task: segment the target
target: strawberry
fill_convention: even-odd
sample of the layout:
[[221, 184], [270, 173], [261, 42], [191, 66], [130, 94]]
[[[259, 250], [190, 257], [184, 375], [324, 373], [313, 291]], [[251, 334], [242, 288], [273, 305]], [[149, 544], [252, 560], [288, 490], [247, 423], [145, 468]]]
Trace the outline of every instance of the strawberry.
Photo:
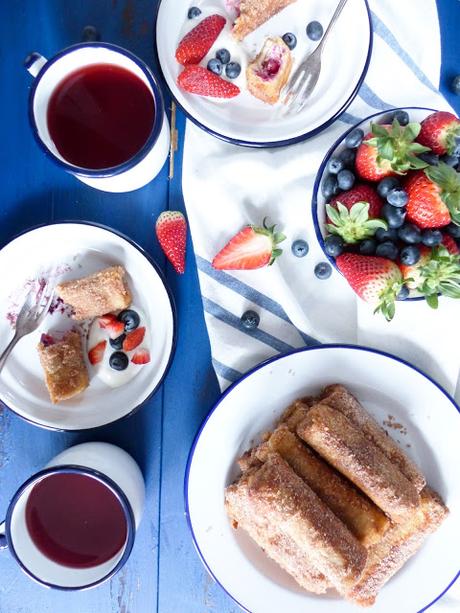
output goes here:
[[429, 148], [436, 154], [440, 155], [453, 153], [456, 147], [456, 137], [460, 136], [460, 121], [456, 116], [449, 112], [441, 111], [437, 111], [425, 118], [421, 123], [421, 130], [416, 141]]
[[401, 271], [395, 263], [385, 258], [373, 256], [364, 256], [351, 253], [345, 253], [337, 257], [336, 262], [339, 269], [355, 292], [365, 301], [375, 305], [375, 312], [381, 312], [389, 322], [395, 314], [395, 300], [402, 286], [403, 282]]
[[339, 200], [348, 210], [357, 202], [365, 202], [369, 203], [369, 210], [368, 212], [369, 218], [379, 218], [381, 214], [381, 209], [383, 205], [383, 201], [377, 193], [374, 188], [369, 185], [362, 183], [357, 183], [353, 188], [333, 197], [330, 202], [332, 204], [336, 204]]
[[181, 73], [178, 78], [178, 85], [184, 90], [190, 93], [208, 97], [222, 98], [227, 99], [232, 98], [240, 94], [239, 87], [215, 74], [203, 67], [195, 66], [187, 66]]
[[355, 162], [355, 166], [358, 174], [361, 178], [371, 181], [379, 181], [385, 177], [397, 174], [406, 174], [408, 170], [423, 168], [428, 165], [417, 157], [416, 154], [428, 151], [430, 149], [414, 141], [420, 131], [420, 124], [414, 122], [402, 127], [395, 118], [392, 125], [371, 124], [371, 132], [366, 135], [362, 143], [358, 148]]
[[460, 250], [454, 238], [448, 235], [444, 235], [443, 239], [442, 240], [442, 245], [444, 245], [449, 253], [453, 255], [458, 254], [460, 253]]
[[183, 274], [185, 270], [186, 236], [187, 230], [187, 226], [185, 218], [181, 212], [175, 211], [166, 211], [161, 213], [156, 222], [156, 234], [163, 251], [177, 273]]
[[283, 251], [276, 246], [286, 238], [283, 234], [274, 232], [276, 226], [267, 227], [264, 219], [263, 227], [258, 227], [253, 225], [249, 225], [245, 227], [229, 241], [223, 249], [217, 254], [213, 260], [212, 265], [215, 269], [224, 270], [248, 270], [260, 268], [272, 264], [275, 260]]
[[118, 320], [115, 315], [111, 314], [107, 314], [99, 318], [99, 328], [107, 330], [107, 331], [111, 339], [115, 339], [123, 333], [125, 328], [124, 323]]
[[102, 361], [105, 350], [107, 343], [105, 340], [100, 342], [91, 349], [88, 353], [88, 357], [91, 364], [94, 365]]
[[139, 348], [134, 354], [131, 359], [132, 364], [141, 365], [146, 364], [150, 362], [150, 354], [148, 350], [143, 348]]
[[199, 24], [183, 37], [178, 46], [175, 56], [177, 61], [184, 66], [198, 64], [206, 55], [220, 34], [226, 23], [226, 19], [220, 15], [214, 14], [202, 20]]
[[325, 226], [330, 233], [340, 236], [346, 244], [353, 244], [373, 236], [378, 228], [388, 229], [387, 223], [382, 219], [369, 219], [369, 203], [365, 202], [358, 202], [352, 205], [350, 209], [344, 206], [341, 202], [337, 202], [336, 207], [326, 204], [327, 217], [332, 221]]
[[432, 166], [424, 170], [413, 173], [406, 182], [405, 188], [409, 198], [407, 205], [407, 219], [422, 228], [440, 228], [447, 225], [452, 221], [460, 226], [460, 177], [452, 167], [440, 162], [438, 166]]
[[133, 350], [141, 344], [144, 339], [146, 329], [143, 327], [138, 327], [138, 328], [127, 334], [123, 342], [123, 350], [126, 352]]

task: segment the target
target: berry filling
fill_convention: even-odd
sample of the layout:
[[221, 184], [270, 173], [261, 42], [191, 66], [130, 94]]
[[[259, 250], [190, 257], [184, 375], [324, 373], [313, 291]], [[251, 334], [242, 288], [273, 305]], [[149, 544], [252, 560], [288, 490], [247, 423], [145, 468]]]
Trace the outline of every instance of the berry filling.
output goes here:
[[274, 79], [279, 72], [282, 62], [283, 57], [285, 52], [282, 48], [278, 46], [274, 46], [270, 51], [270, 52], [262, 62], [259, 69], [256, 72], [257, 76], [266, 81]]

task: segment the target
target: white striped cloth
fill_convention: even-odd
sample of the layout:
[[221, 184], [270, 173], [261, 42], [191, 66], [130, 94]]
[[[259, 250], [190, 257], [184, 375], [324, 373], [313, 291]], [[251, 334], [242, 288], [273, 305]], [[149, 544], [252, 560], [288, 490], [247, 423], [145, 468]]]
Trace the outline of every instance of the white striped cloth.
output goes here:
[[[312, 343], [312, 337], [321, 342], [359, 343], [388, 351], [408, 360], [429, 373], [459, 400], [460, 344], [460, 327], [458, 323], [458, 302], [442, 299], [437, 312], [422, 303], [398, 303], [395, 320], [388, 323], [354, 295], [343, 278], [336, 271], [328, 281], [317, 280], [313, 272], [314, 266], [325, 258], [315, 238], [310, 210], [311, 194], [315, 175], [324, 156], [331, 145], [350, 125], [378, 111], [400, 106], [422, 106], [440, 109], [450, 109], [438, 90], [441, 58], [439, 24], [435, 0], [370, 0], [374, 33], [374, 47], [369, 71], [356, 99], [339, 120], [319, 135], [303, 143], [275, 150], [246, 149], [222, 142], [187, 122], [183, 164], [183, 192], [197, 261], [203, 303], [215, 370], [223, 389], [257, 363], [280, 352], [284, 352]], [[266, 216], [280, 223], [280, 229], [289, 237], [283, 245], [285, 252], [273, 267], [260, 270], [228, 273], [214, 270], [209, 262], [233, 234], [248, 223], [258, 223]], [[261, 318], [259, 330], [246, 332], [239, 325], [240, 316], [247, 309], [257, 310]], [[297, 238], [306, 238], [310, 247], [309, 255], [301, 260], [290, 253], [290, 243]], [[457, 595], [449, 593], [434, 608], [459, 610], [460, 588]]]

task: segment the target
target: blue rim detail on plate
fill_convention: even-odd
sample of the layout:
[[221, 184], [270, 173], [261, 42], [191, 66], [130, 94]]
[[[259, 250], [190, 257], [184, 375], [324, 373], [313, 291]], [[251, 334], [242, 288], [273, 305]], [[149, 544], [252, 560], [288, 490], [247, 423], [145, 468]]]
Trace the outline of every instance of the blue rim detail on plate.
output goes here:
[[[165, 109], [162, 92], [156, 78], [150, 68], [139, 58], [129, 51], [117, 45], [101, 42], [88, 42], [69, 46], [58, 53], [45, 63], [34, 79], [29, 93], [28, 112], [29, 120], [34, 137], [42, 151], [57, 165], [70, 173], [89, 178], [106, 178], [116, 176], [131, 169], [143, 159], [154, 146], [160, 134], [163, 124]], [[133, 61], [143, 72], [152, 89], [155, 109], [155, 116], [152, 130], [147, 140], [140, 150], [131, 158], [119, 165], [105, 169], [92, 170], [73, 165], [60, 159], [46, 146], [39, 134], [34, 115], [33, 109], [36, 90], [41, 79], [50, 67], [57, 61], [71, 52], [88, 47], [104, 48], [121, 54]], [[27, 69], [35, 61], [36, 57], [33, 53], [26, 57], [24, 65]]]
[[[200, 426], [192, 444], [187, 461], [184, 479], [184, 503], [186, 520], [192, 536], [192, 540], [199, 557], [209, 574], [230, 598], [244, 611], [251, 613], [251, 611], [242, 605], [220, 582], [211, 569], [202, 553], [195, 536], [189, 511], [188, 490], [190, 470], [195, 450], [201, 435], [208, 421], [222, 402], [232, 391], [237, 386], [254, 373], [270, 364], [286, 357], [299, 353], [329, 349], [348, 349], [362, 351], [377, 354], [393, 360], [410, 368], [418, 373], [431, 382], [451, 403], [460, 415], [460, 407], [452, 397], [430, 376], [420, 369], [409, 362], [391, 353], [359, 345], [334, 343], [310, 347], [303, 347], [268, 359], [255, 366], [227, 388], [205, 418]], [[416, 613], [422, 613], [428, 609], [434, 604], [450, 589], [460, 576], [460, 569], [454, 578], [436, 598]]]
[[[325, 256], [336, 271], [342, 274], [337, 267], [335, 258], [326, 253], [324, 246], [324, 239], [320, 228], [320, 224], [318, 218], [318, 196], [321, 180], [328, 162], [330, 158], [336, 149], [353, 130], [365, 123], [368, 123], [371, 119], [401, 110], [419, 110], [435, 112], [435, 109], [411, 106], [412, 107], [397, 107], [388, 109], [384, 111], [380, 111], [365, 118], [348, 129], [337, 139], [327, 152], [317, 172], [313, 188], [311, 205], [314, 228], [317, 240]], [[407, 297], [403, 302], [409, 302], [426, 300], [423, 296]]]
[[[304, 141], [316, 135], [333, 123], [343, 114], [353, 101], [357, 95], [360, 88], [366, 77], [370, 63], [373, 47], [373, 29], [370, 8], [367, 0], [363, 0], [365, 5], [368, 17], [370, 34], [369, 39], [369, 46], [364, 68], [355, 88], [347, 100], [335, 114], [325, 122], [316, 128], [299, 136], [284, 140], [268, 142], [260, 142], [246, 141], [229, 137], [211, 129], [194, 118], [178, 101], [171, 90], [164, 75], [159, 59], [158, 48], [158, 41], [154, 46], [156, 57], [165, 83], [172, 98], [177, 106], [193, 123], [206, 132], [225, 142], [241, 146], [252, 148], [273, 148], [291, 145]], [[154, 31], [156, 34], [158, 15], [162, 2], [160, 1], [158, 5], [154, 20]]]
[[166, 282], [165, 275], [150, 255], [139, 245], [135, 241], [124, 234], [106, 225], [95, 222], [80, 220], [64, 220], [50, 223], [42, 223], [27, 229], [17, 234], [10, 240], [1, 246], [0, 251], [5, 247], [18, 238], [28, 233], [43, 227], [64, 224], [76, 224], [90, 226], [102, 229], [114, 234], [128, 242], [133, 247], [143, 255], [158, 275], [166, 291], [170, 304], [173, 322], [171, 349], [169, 359], [166, 365], [164, 372], [157, 385], [147, 397], [127, 414], [113, 421], [94, 427], [75, 429], [70, 429], [60, 428], [42, 424], [18, 413], [4, 401], [0, 399], [0, 404], [4, 406], [21, 419], [30, 424], [46, 430], [58, 432], [64, 432], [81, 433], [115, 424], [132, 416], [147, 402], [154, 396], [161, 386], [173, 362], [177, 344], [177, 310], [173, 294]]
[[[125, 494], [117, 484], [105, 474], [92, 468], [71, 464], [46, 468], [33, 475], [21, 485], [11, 499], [9, 503], [5, 520], [5, 533], [9, 551], [22, 570], [31, 578], [38, 583], [46, 587], [62, 591], [83, 591], [100, 585], [116, 574], [126, 563], [133, 547], [136, 530], [133, 510]], [[122, 556], [115, 566], [105, 575], [100, 579], [89, 584], [74, 587], [58, 585], [44, 581], [31, 572], [19, 557], [14, 547], [10, 525], [15, 506], [23, 493], [29, 486], [47, 476], [61, 473], [72, 474], [82, 474], [96, 479], [110, 489], [120, 503], [126, 520], [127, 530], [127, 538]]]

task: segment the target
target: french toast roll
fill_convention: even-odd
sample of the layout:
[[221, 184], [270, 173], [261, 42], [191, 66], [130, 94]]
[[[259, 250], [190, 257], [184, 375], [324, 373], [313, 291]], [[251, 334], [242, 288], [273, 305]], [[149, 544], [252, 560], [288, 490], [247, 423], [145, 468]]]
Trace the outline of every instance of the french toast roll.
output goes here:
[[296, 0], [240, 0], [240, 2], [235, 4], [239, 10], [239, 15], [236, 19], [232, 29], [232, 34], [239, 42], [253, 31]]
[[324, 404], [317, 404], [309, 410], [307, 415], [297, 428], [298, 435], [340, 472], [356, 485], [361, 490], [396, 523], [402, 523], [415, 510], [420, 502], [420, 497], [414, 486], [382, 452], [378, 447], [374, 444], [340, 412]]
[[248, 91], [257, 98], [268, 104], [275, 104], [279, 101], [281, 93], [289, 78], [293, 62], [291, 51], [281, 37], [271, 37], [266, 39], [261, 50], [254, 60], [248, 64], [246, 72], [246, 78]]
[[368, 547], [380, 540], [390, 524], [389, 520], [381, 510], [369, 499], [361, 493], [346, 479], [323, 460], [284, 425], [280, 425], [272, 434], [267, 442], [255, 449], [255, 457], [262, 462], [266, 460], [269, 453], [276, 451], [317, 495], [349, 529], [352, 534], [365, 546]]
[[427, 487], [421, 493], [421, 503], [419, 507], [409, 518], [406, 522], [391, 527], [380, 542], [370, 548], [365, 568], [359, 580], [347, 594], [347, 598], [362, 606], [371, 606], [375, 601], [379, 591], [384, 585], [407, 561], [421, 546], [428, 535], [436, 530], [447, 516], [449, 511], [440, 498], [434, 491]]
[[339, 411], [358, 428], [359, 428], [366, 438], [374, 443], [382, 452], [413, 484], [415, 488], [419, 491], [426, 485], [426, 480], [420, 469], [416, 465], [393, 440], [362, 406], [356, 398], [343, 386], [338, 384], [328, 386], [324, 389], [321, 395], [321, 402]]

